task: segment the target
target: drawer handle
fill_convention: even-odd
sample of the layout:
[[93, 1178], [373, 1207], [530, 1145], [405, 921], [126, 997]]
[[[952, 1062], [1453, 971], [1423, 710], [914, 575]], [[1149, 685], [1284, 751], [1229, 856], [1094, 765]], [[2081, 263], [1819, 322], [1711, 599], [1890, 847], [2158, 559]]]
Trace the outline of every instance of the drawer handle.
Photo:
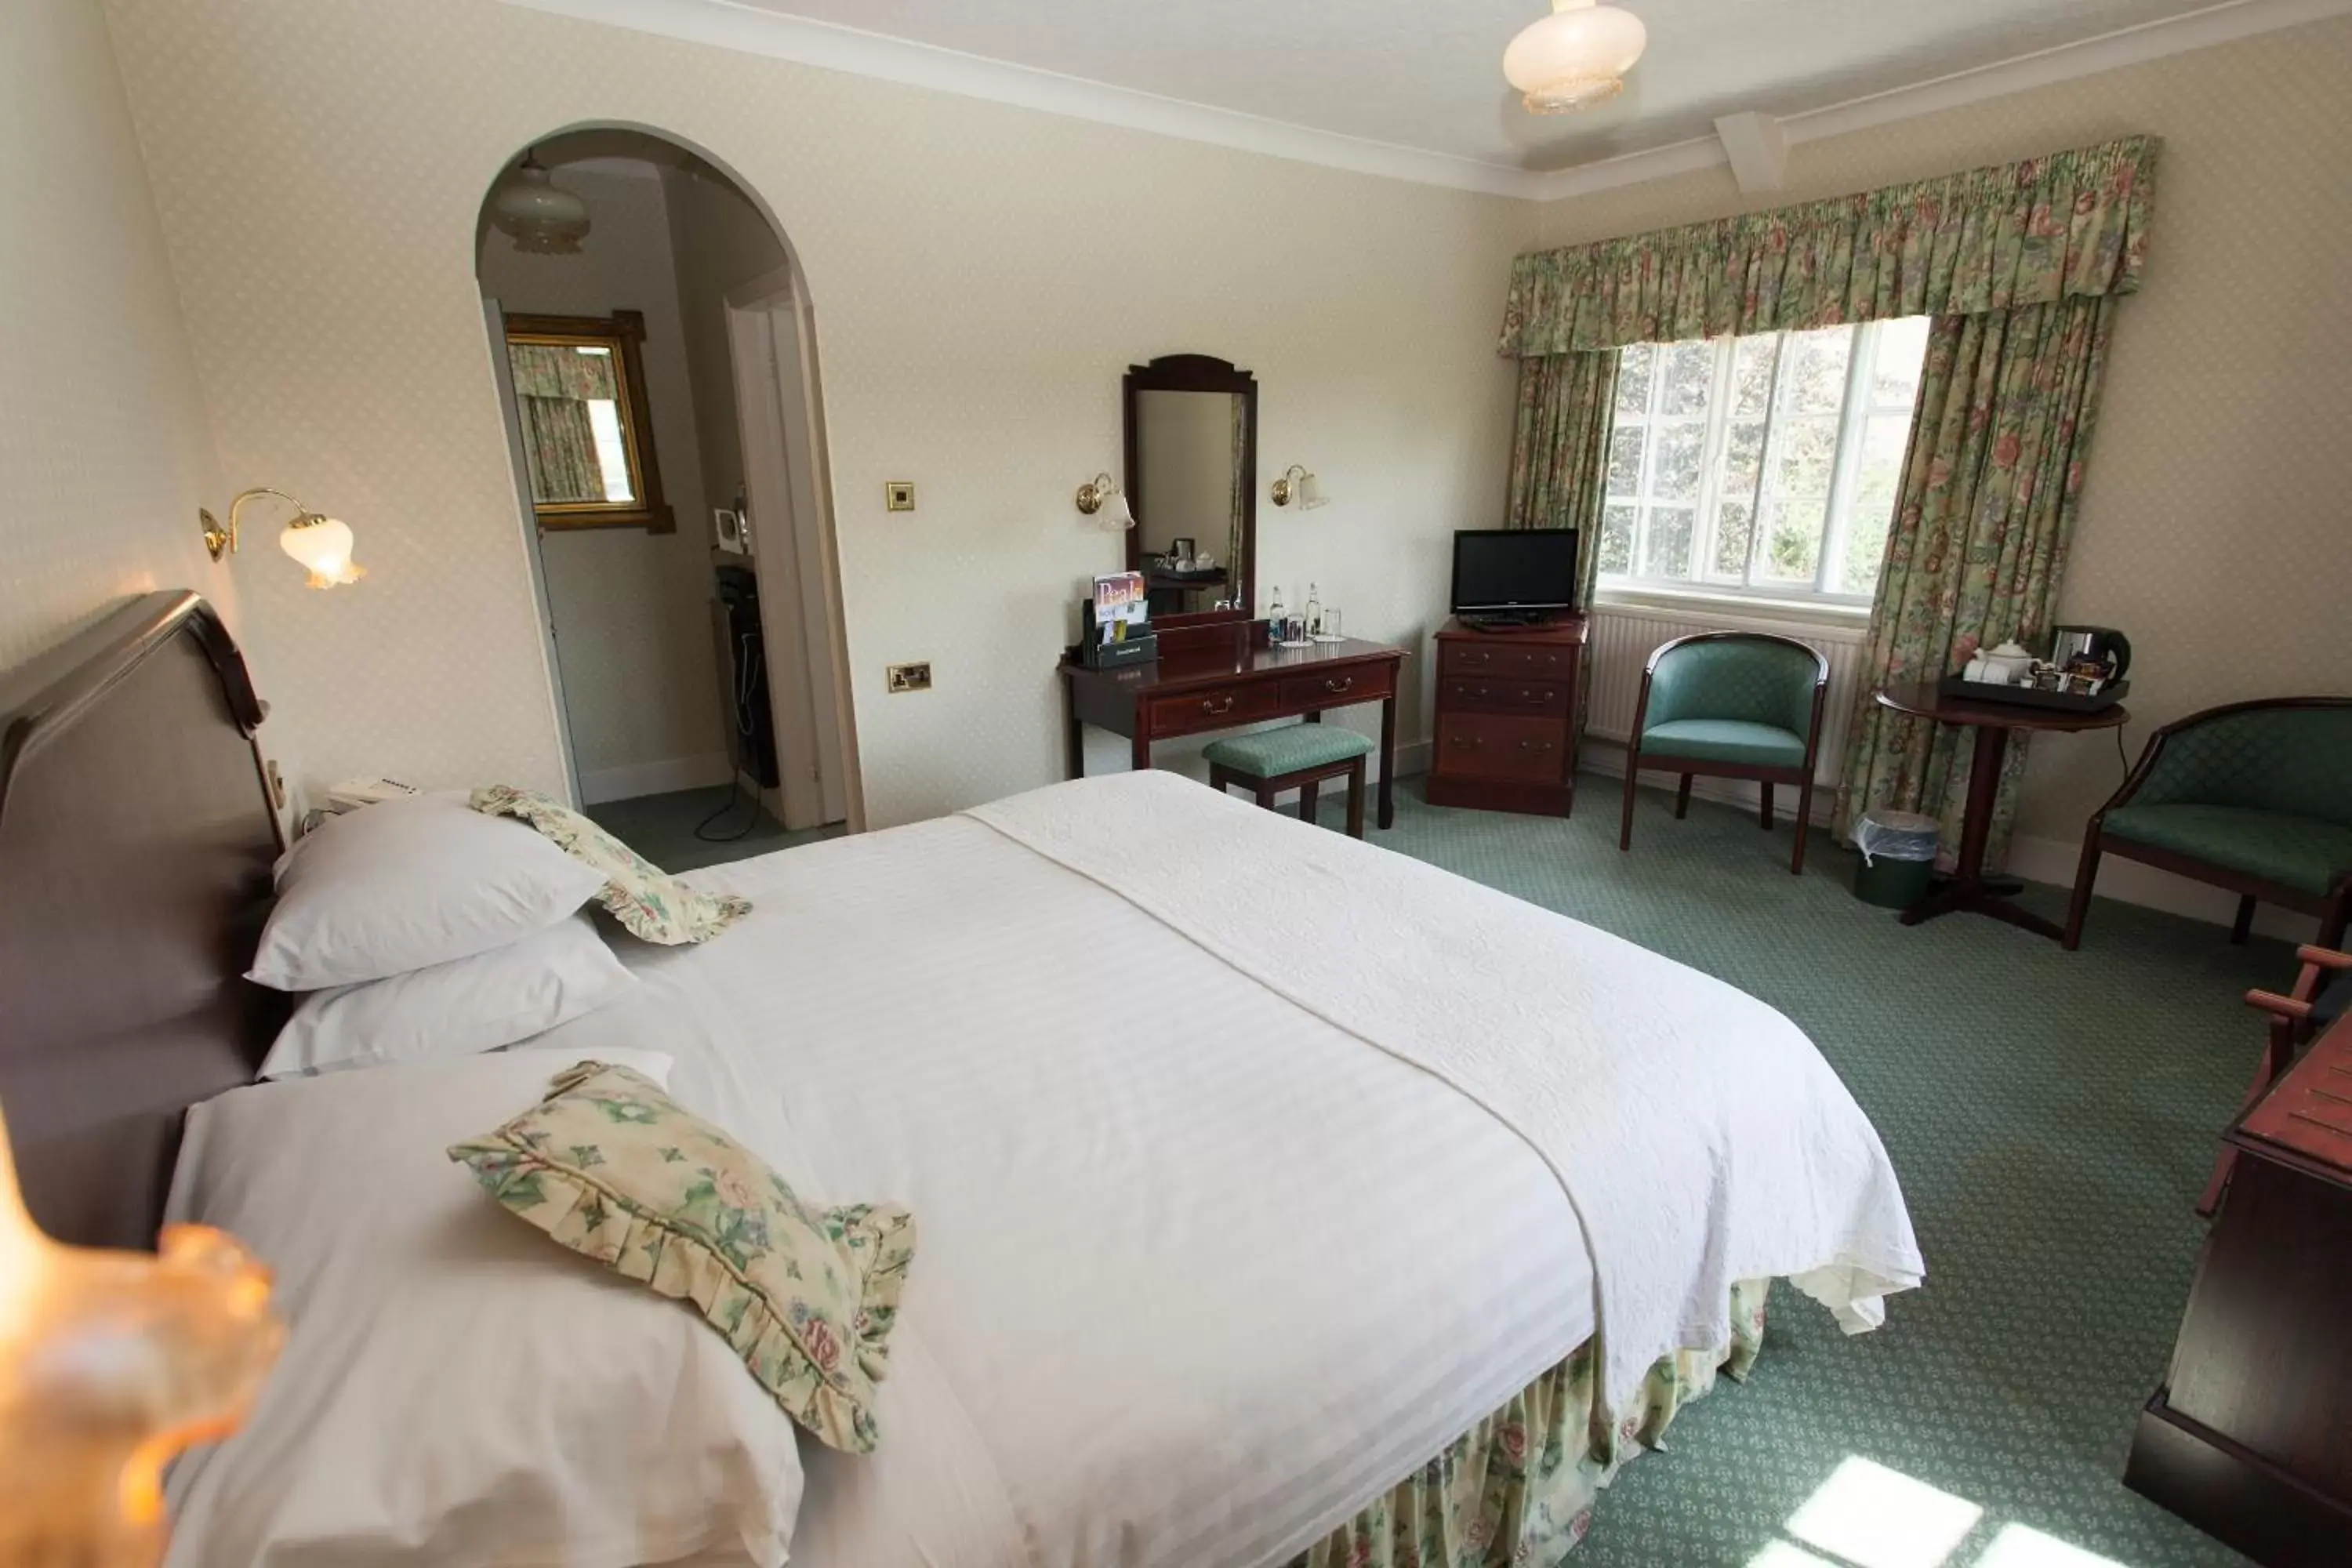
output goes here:
[[1237, 696], [1229, 694], [1221, 700], [1203, 699], [1201, 704], [1202, 711], [1207, 716], [1218, 716], [1230, 712], [1236, 705]]
[[1548, 741], [1540, 742], [1523, 740], [1520, 743], [1520, 749], [1524, 752], [1534, 753], [1549, 752], [1553, 747], [1553, 742]]
[[1327, 693], [1342, 694], [1351, 689], [1354, 683], [1354, 677], [1327, 679], [1323, 683], [1323, 689]]

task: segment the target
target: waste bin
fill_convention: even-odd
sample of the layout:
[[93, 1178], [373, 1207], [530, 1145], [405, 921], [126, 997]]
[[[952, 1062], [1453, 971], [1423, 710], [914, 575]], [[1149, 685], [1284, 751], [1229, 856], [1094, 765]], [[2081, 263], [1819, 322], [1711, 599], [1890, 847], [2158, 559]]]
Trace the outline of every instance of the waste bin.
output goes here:
[[1854, 895], [1864, 902], [1889, 909], [1905, 909], [1926, 897], [1932, 879], [1939, 833], [1938, 820], [1920, 815], [1889, 811], [1866, 812], [1856, 823], [1854, 839], [1859, 854], [1853, 884]]

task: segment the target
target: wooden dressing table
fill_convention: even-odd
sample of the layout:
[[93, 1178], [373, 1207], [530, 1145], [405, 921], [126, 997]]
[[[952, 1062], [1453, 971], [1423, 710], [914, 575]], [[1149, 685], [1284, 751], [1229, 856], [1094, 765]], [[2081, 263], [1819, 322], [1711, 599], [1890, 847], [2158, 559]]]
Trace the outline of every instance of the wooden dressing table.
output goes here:
[[1318, 722], [1322, 711], [1375, 700], [1381, 704], [1377, 823], [1384, 830], [1393, 822], [1396, 695], [1405, 649], [1352, 638], [1296, 650], [1266, 644], [1262, 622], [1233, 621], [1205, 626], [1172, 626], [1159, 633], [1161, 657], [1153, 663], [1103, 669], [1089, 668], [1066, 657], [1058, 668], [1065, 694], [1068, 777], [1084, 777], [1083, 725], [1091, 724], [1130, 739], [1133, 767], [1148, 769], [1154, 742], [1295, 716]]

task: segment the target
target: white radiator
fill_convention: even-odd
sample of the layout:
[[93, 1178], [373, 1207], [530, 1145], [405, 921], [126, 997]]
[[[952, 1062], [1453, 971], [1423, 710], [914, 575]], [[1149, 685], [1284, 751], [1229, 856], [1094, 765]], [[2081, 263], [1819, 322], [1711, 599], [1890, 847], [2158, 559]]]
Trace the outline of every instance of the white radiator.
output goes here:
[[[1746, 614], [1728, 608], [1601, 605], [1591, 611], [1587, 655], [1591, 669], [1587, 735], [1621, 748], [1630, 737], [1647, 658], [1661, 644], [1692, 633], [1718, 630], [1761, 631], [1788, 636], [1816, 648], [1830, 660], [1831, 677], [1824, 709], [1823, 737], [1818, 759], [1817, 783], [1833, 788], [1842, 771], [1866, 628], [1773, 620], [1767, 610]], [[1622, 764], [1603, 762], [1612, 771], [1622, 771]]]

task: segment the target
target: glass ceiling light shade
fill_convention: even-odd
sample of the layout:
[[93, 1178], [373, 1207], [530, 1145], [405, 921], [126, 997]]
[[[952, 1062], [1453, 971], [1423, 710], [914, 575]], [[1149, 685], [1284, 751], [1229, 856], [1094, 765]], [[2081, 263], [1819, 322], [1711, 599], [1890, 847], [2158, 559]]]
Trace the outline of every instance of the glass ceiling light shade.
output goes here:
[[1624, 75], [1643, 54], [1647, 33], [1641, 20], [1630, 12], [1590, 0], [1551, 0], [1553, 13], [1523, 29], [1506, 49], [1503, 67], [1507, 80], [1522, 92], [1525, 108], [1535, 114], [1566, 113], [1602, 101], [1622, 91]]
[[579, 195], [553, 184], [549, 172], [537, 162], [534, 149], [499, 181], [489, 197], [490, 220], [494, 226], [512, 238], [519, 250], [539, 254], [577, 254], [592, 226], [588, 206]]
[[307, 586], [322, 589], [356, 582], [365, 572], [352, 561], [353, 531], [341, 521], [315, 513], [305, 513], [288, 524], [278, 540], [283, 551], [309, 570]]

